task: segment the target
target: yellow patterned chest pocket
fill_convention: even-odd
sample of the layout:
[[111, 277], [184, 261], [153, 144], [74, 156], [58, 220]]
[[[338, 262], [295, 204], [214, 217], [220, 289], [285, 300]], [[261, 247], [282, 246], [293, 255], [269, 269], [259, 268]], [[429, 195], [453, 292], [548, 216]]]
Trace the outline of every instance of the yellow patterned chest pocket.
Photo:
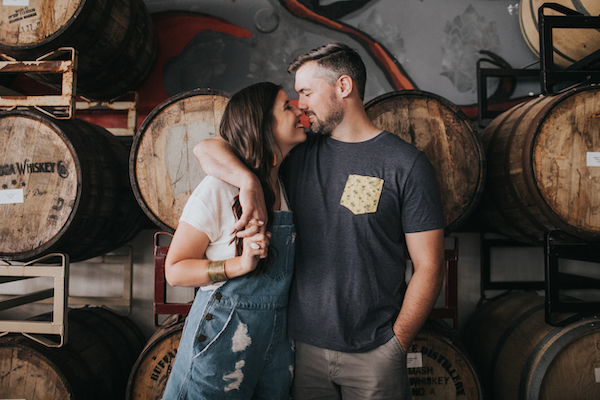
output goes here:
[[357, 175], [349, 175], [341, 198], [340, 205], [344, 206], [356, 215], [371, 213], [377, 212], [377, 210], [384, 183], [383, 179]]

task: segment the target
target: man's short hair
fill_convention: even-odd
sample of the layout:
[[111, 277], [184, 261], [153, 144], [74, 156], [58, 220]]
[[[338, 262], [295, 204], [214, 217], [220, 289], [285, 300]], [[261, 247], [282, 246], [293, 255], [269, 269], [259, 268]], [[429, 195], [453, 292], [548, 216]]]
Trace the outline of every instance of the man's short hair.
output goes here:
[[359, 54], [347, 44], [339, 43], [330, 43], [314, 49], [303, 55], [298, 56], [288, 67], [288, 72], [296, 72], [301, 66], [310, 61], [316, 61], [318, 65], [323, 71], [324, 77], [329, 83], [333, 85], [341, 75], [347, 75], [352, 79], [355, 86], [361, 99], [364, 100], [364, 96], [366, 81], [366, 68]]

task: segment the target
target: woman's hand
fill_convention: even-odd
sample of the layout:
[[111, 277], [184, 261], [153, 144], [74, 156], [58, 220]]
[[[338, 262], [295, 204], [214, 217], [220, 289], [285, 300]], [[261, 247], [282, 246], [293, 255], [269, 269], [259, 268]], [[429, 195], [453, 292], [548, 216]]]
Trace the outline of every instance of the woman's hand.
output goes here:
[[267, 257], [268, 251], [270, 233], [260, 233], [261, 227], [254, 225], [250, 225], [245, 230], [238, 232], [239, 236], [243, 238], [243, 248], [240, 261], [241, 274], [245, 274], [255, 270], [259, 260]]

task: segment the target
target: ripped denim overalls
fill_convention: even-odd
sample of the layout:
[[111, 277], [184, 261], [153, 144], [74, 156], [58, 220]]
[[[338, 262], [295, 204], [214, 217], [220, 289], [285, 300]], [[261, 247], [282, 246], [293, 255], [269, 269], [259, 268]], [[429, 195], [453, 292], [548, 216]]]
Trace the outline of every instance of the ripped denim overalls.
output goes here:
[[292, 344], [286, 334], [288, 293], [292, 277], [296, 234], [291, 211], [275, 211], [270, 246], [274, 248], [275, 262], [262, 274], [254, 276], [243, 276], [230, 280], [214, 291], [198, 291], [192, 307], [186, 320], [176, 358], [163, 395], [163, 400], [187, 399], [289, 399], [293, 374], [294, 354]]

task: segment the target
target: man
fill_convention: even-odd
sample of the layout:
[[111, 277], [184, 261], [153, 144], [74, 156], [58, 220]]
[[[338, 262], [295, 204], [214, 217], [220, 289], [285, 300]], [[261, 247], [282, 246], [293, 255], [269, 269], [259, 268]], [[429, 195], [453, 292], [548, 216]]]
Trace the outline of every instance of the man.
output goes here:
[[[297, 146], [285, 161], [282, 176], [294, 214], [298, 236], [296, 244], [296, 271], [290, 294], [288, 334], [296, 343], [296, 363], [293, 393], [295, 399], [411, 399], [406, 367], [406, 351], [427, 318], [439, 294], [443, 278], [443, 220], [441, 203], [434, 170], [424, 154], [395, 135], [379, 130], [368, 118], [363, 103], [366, 74], [365, 67], [357, 52], [343, 44], [332, 42], [295, 59], [288, 70], [295, 71], [295, 88], [299, 95], [298, 106], [308, 116], [312, 133], [306, 142]], [[249, 222], [264, 221], [265, 215], [260, 186], [254, 176], [246, 171], [218, 138], [200, 142], [194, 150], [204, 170], [239, 187], [244, 214], [238, 224], [242, 226]], [[404, 245], [410, 254], [414, 271], [408, 287], [405, 282]]]

